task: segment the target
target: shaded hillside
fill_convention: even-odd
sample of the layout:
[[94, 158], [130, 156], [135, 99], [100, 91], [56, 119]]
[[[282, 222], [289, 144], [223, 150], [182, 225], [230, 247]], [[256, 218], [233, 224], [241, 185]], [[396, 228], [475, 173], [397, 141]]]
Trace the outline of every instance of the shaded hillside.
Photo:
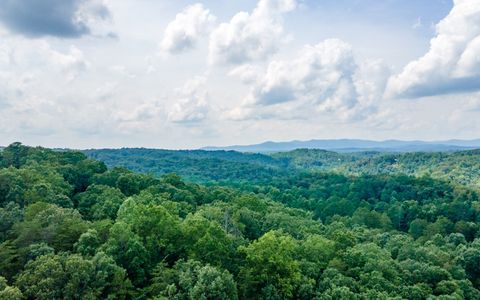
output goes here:
[[159, 175], [171, 173], [176, 173], [188, 179], [199, 182], [239, 180], [261, 181], [268, 177], [275, 172], [284, 172], [288, 164], [286, 159], [279, 159], [261, 154], [249, 154], [232, 151], [219, 151], [183, 150], [179, 151], [137, 148], [126, 148], [122, 149], [108, 149], [90, 150], [82, 151], [89, 157], [103, 161], [108, 167], [124, 167], [135, 172], [148, 173]]
[[427, 175], [459, 184], [480, 187], [480, 150], [444, 153], [443, 152], [425, 153], [420, 152], [399, 154], [385, 154], [364, 158], [344, 165], [338, 168], [338, 170], [349, 173], [358, 174], [405, 174], [418, 176]]
[[363, 159], [382, 155], [378, 152], [362, 152], [344, 153], [315, 149], [296, 149], [294, 151], [273, 153], [269, 155], [276, 159], [286, 162], [289, 167], [295, 168], [306, 169], [313, 168], [325, 170], [333, 170], [345, 165], [349, 165], [362, 160]]

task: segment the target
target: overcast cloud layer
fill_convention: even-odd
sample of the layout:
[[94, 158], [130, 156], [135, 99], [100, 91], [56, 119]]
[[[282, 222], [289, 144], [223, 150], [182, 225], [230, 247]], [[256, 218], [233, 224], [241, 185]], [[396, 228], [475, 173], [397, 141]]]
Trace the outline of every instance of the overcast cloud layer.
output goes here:
[[387, 2], [367, 1], [362, 5], [357, 1], [264, 0], [191, 2], [187, 1], [41, 0], [33, 1], [5, 0], [0, 3], [0, 139], [4, 145], [17, 140], [30, 144], [77, 148], [135, 146], [182, 148], [279, 140], [322, 138], [419, 139], [479, 138], [480, 121], [480, 0], [439, 1], [427, 6], [412, 0], [395, 0]]

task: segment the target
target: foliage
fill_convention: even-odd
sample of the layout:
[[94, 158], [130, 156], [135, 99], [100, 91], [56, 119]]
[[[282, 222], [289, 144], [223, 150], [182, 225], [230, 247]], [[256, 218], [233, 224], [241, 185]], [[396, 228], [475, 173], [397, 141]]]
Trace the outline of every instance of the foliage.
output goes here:
[[[396, 154], [374, 153], [339, 154], [324, 151], [302, 150], [269, 156], [231, 152], [181, 151], [134, 149], [87, 151], [88, 156], [105, 159], [105, 164], [78, 152], [27, 147], [15, 142], [0, 152], [0, 299], [438, 299], [480, 299], [480, 202], [476, 184], [477, 152]], [[122, 165], [144, 173], [140, 174], [114, 165]], [[437, 168], [444, 168], [445, 172], [436, 173]], [[186, 178], [173, 174], [165, 174], [174, 171]]]

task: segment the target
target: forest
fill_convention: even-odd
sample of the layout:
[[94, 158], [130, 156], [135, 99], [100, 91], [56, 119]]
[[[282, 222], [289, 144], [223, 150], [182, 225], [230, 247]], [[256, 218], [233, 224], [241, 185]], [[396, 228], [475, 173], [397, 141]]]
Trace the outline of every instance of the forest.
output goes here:
[[381, 153], [377, 152], [345, 153], [301, 149], [289, 152], [266, 154], [251, 154], [228, 151], [178, 151], [143, 149], [114, 149], [75, 151], [30, 147], [15, 142], [0, 152], [0, 299], [315, 299], [480, 299], [480, 151], [403, 153]]
[[314, 149], [298, 149], [293, 151], [268, 154], [248, 153], [243, 153], [232, 151], [206, 151], [198, 150], [182, 151], [162, 150], [139, 148], [129, 149], [96, 149], [83, 151], [88, 157], [101, 160], [109, 167], [121, 166], [137, 172], [159, 175], [170, 173], [176, 173], [189, 180], [202, 183], [210, 181], [221, 182], [238, 182], [243, 180], [251, 182], [269, 182], [273, 174], [283, 176], [287, 173], [297, 172], [302, 170], [331, 172], [352, 175], [377, 175], [381, 174], [422, 176], [426, 175], [435, 178], [451, 182], [458, 185], [464, 185], [480, 188], [480, 150], [474, 150], [451, 152], [378, 152], [374, 151], [362, 152], [343, 153]]

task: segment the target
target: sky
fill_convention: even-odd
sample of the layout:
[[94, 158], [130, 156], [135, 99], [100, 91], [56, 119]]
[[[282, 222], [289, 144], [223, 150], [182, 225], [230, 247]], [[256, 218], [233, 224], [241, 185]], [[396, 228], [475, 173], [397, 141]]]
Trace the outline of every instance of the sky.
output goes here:
[[277, 141], [339, 138], [425, 140], [464, 139], [480, 139], [480, 0], [241, 0], [170, 1], [154, 0], [1, 0], [0, 5], [0, 145], [18, 141], [30, 145], [77, 148], [142, 147], [177, 149]]

